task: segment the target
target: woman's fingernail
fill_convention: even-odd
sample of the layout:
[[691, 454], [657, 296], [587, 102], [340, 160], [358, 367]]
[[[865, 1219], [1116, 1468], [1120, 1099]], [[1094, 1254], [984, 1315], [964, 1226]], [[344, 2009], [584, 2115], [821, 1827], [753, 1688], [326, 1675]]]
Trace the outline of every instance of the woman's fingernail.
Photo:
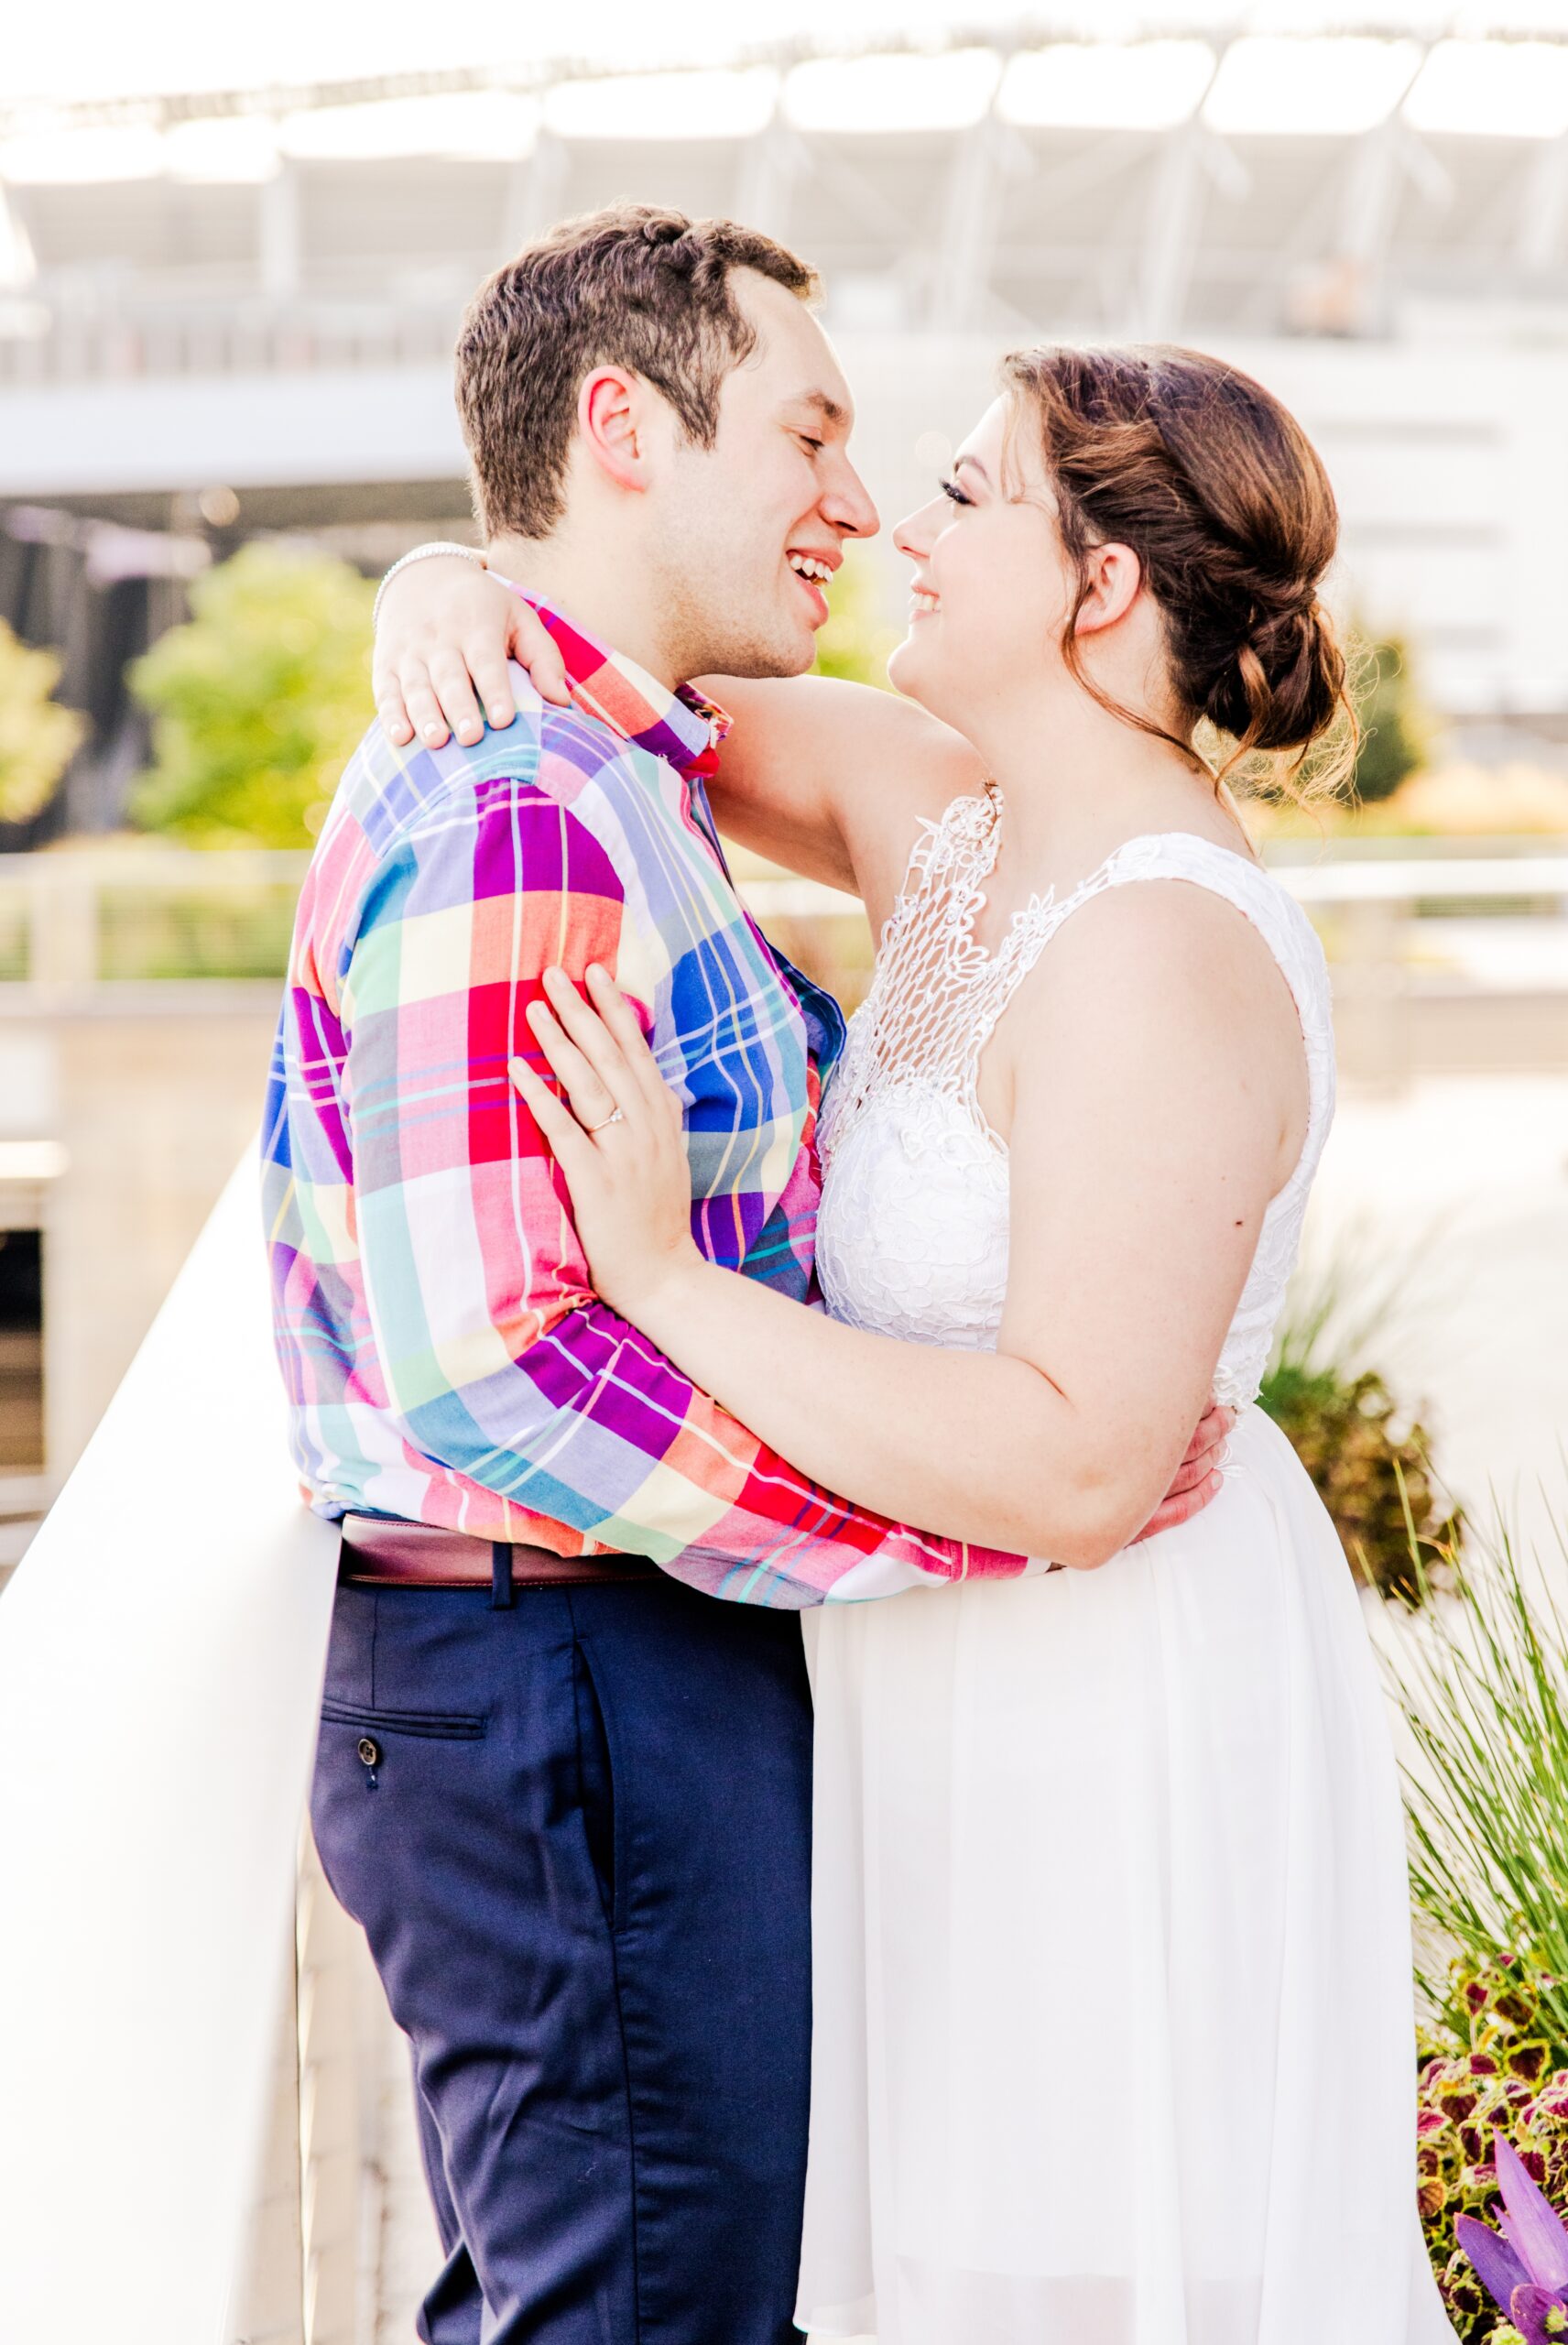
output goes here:
[[435, 723], [427, 723], [424, 728], [424, 735], [428, 741], [434, 743], [439, 741], [441, 736], [442, 730], [441, 726]]

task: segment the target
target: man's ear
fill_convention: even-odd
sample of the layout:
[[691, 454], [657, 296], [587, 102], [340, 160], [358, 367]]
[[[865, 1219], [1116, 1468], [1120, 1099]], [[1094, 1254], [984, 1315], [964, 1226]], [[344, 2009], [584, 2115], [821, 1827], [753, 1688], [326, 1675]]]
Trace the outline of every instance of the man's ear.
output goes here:
[[1108, 541], [1091, 548], [1086, 558], [1088, 589], [1075, 620], [1075, 634], [1098, 633], [1116, 624], [1132, 607], [1143, 584], [1141, 561], [1135, 551], [1126, 545]]
[[595, 368], [584, 379], [579, 392], [578, 425], [589, 455], [617, 485], [638, 493], [648, 486], [647, 432], [644, 428], [647, 387], [630, 370], [609, 365]]

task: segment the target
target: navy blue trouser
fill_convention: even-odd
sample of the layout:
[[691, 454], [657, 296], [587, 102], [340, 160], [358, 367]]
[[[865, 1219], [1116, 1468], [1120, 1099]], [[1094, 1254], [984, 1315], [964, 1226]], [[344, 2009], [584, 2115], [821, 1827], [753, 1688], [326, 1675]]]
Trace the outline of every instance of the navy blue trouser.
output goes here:
[[338, 1587], [310, 1813], [332, 1888], [365, 1931], [395, 2017], [411, 2039], [425, 2164], [447, 2262], [423, 2305], [418, 2331], [430, 2345], [780, 2345], [791, 2339], [807, 2135], [810, 2016], [810, 1698], [796, 1618], [723, 1604], [655, 1579], [590, 1587], [520, 1587], [509, 1609], [480, 1589]]

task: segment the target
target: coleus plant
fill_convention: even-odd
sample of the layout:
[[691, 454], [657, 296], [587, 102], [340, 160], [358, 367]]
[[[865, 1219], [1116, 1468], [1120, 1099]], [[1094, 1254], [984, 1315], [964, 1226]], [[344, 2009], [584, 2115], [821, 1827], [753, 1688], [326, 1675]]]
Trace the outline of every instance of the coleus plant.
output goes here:
[[[1518, 2153], [1500, 2133], [1494, 2136], [1494, 2163], [1503, 2198], [1496, 2230], [1470, 2215], [1460, 2215], [1455, 2227], [1459, 2243], [1486, 2289], [1508, 2317], [1521, 2345], [1568, 2345], [1568, 2229], [1532, 2178]], [[1504, 2345], [1509, 2331], [1494, 2332], [1493, 2345]]]
[[1425, 2235], [1455, 2335], [1465, 2345], [1498, 2345], [1497, 2309], [1455, 2238], [1457, 2217], [1487, 2217], [1498, 2196], [1492, 2138], [1500, 2132], [1511, 2142], [1530, 2176], [1554, 2204], [1568, 2206], [1568, 2043], [1554, 2013], [1562, 1985], [1531, 1947], [1494, 1953], [1480, 1966], [1456, 1960], [1450, 1976], [1440, 2021], [1442, 2036], [1428, 2034], [1419, 2086], [1418, 2151], [1420, 2205]]

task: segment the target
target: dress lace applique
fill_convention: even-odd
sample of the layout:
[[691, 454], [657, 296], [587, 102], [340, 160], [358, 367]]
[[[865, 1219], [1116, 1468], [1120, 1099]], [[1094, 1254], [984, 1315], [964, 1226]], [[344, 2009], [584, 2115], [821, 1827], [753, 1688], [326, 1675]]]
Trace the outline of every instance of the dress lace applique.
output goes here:
[[1048, 943], [1072, 913], [1109, 888], [1143, 879], [1182, 878], [1223, 895], [1253, 922], [1279, 962], [1297, 1004], [1306, 1047], [1311, 1098], [1308, 1137], [1296, 1169], [1266, 1214], [1253, 1266], [1222, 1355], [1215, 1389], [1232, 1404], [1255, 1398], [1299, 1242], [1308, 1192], [1333, 1112], [1334, 1053], [1326, 965], [1310, 922], [1276, 881], [1244, 857], [1189, 834], [1160, 834], [1128, 841], [1066, 897], [1035, 895], [1015, 914], [995, 952], [977, 944], [973, 932], [999, 850], [1003, 800], [996, 787], [954, 800], [939, 821], [923, 823], [901, 891], [883, 932], [875, 977], [830, 1086], [819, 1129], [825, 1179], [818, 1230], [818, 1273], [833, 1315], [900, 1338], [975, 1348], [994, 1346], [1006, 1296], [1009, 1198], [1007, 1147], [986, 1121], [978, 1098], [979, 1063], [1001, 1015]]

